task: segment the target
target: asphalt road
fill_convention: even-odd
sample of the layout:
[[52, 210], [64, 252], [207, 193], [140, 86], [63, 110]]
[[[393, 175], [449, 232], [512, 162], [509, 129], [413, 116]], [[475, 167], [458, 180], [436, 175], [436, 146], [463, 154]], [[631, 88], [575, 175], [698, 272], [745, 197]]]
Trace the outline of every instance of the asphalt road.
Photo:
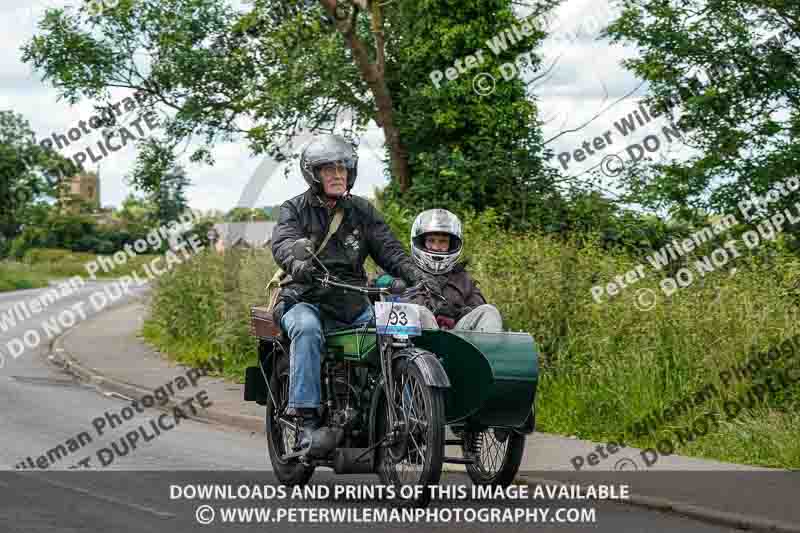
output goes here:
[[[187, 420], [157, 435], [150, 429], [151, 440], [126, 450], [120, 440], [131, 427], [156, 425], [161, 412], [150, 408], [97, 437], [92, 421], [109, 413], [119, 413], [129, 402], [104, 392], [92, 384], [80, 383], [47, 361], [49, 341], [14, 358], [6, 351], [6, 343], [34, 328], [46, 339], [40, 323], [109, 286], [105, 283], [89, 285], [44, 310], [41, 314], [1, 333], [0, 347], [5, 353], [5, 364], [0, 370], [0, 491], [0, 532], [182, 532], [278, 528], [284, 531], [379, 529], [387, 532], [430, 528], [438, 531], [535, 530], [580, 531], [723, 531], [727, 529], [672, 514], [617, 503], [533, 500], [517, 503], [467, 499], [438, 499], [430, 505], [431, 510], [500, 508], [550, 509], [547, 520], [553, 519], [558, 507], [595, 508], [595, 523], [485, 523], [477, 522], [369, 524], [365, 523], [327, 524], [287, 523], [288, 515], [279, 523], [220, 524], [220, 507], [260, 507], [272, 509], [272, 520], [280, 510], [290, 507], [321, 507], [331, 509], [393, 509], [397, 504], [368, 498], [346, 502], [332, 498], [309, 501], [259, 499], [224, 501], [171, 498], [171, 485], [219, 483], [226, 485], [275, 485], [267, 460], [264, 435]], [[27, 457], [36, 458], [60, 444], [76, 443], [83, 432], [94, 437], [91, 442], [83, 441], [43, 470], [14, 469]], [[333, 488], [336, 483], [377, 485], [377, 476], [333, 476], [330, 470], [319, 468], [312, 481]], [[86, 457], [94, 457], [100, 448], [114, 450], [114, 459], [105, 468], [92, 463], [93, 471], [68, 469]], [[30, 299], [42, 291], [23, 291], [0, 294], [0, 315], [21, 299]], [[210, 504], [216, 513], [213, 525], [199, 525], [194, 516], [199, 505]], [[444, 473], [444, 484], [471, 485], [467, 477], [460, 473]], [[142, 291], [135, 291], [116, 302], [121, 303]], [[87, 303], [89, 315], [95, 310]]]

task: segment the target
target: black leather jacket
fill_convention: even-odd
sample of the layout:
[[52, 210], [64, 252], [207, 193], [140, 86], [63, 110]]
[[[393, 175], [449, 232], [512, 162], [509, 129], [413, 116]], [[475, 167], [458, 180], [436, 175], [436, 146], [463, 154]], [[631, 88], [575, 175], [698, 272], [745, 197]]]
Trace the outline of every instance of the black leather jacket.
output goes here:
[[[364, 263], [368, 255], [384, 270], [394, 276], [403, 278], [410, 285], [416, 284], [424, 275], [414, 264], [379, 213], [366, 199], [356, 196], [349, 196], [339, 200], [337, 205], [344, 208], [345, 214], [338, 231], [331, 237], [324, 250], [318, 250], [317, 255], [332, 275], [347, 283], [366, 286], [367, 278]], [[290, 272], [293, 263], [292, 246], [298, 238], [311, 238], [316, 249], [326, 236], [334, 211], [330, 209], [310, 189], [304, 193], [284, 202], [280, 209], [279, 219], [272, 236], [272, 253], [277, 264], [286, 272]], [[278, 324], [283, 315], [299, 302], [318, 304], [322, 313], [329, 319], [338, 320], [344, 324], [351, 323], [369, 304], [368, 299], [363, 295], [332, 287], [326, 288], [301, 282], [291, 282], [282, 289], [273, 315]]]

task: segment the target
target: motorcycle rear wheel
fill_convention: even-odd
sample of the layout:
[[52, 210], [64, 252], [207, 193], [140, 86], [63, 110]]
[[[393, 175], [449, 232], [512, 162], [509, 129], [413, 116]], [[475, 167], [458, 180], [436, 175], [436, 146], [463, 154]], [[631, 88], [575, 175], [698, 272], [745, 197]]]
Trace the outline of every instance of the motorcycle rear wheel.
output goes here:
[[[382, 484], [395, 486], [395, 495], [400, 498], [403, 485], [418, 485], [426, 487], [418, 498], [409, 497], [403, 499], [413, 505], [424, 506], [429, 503], [431, 494], [428, 487], [438, 485], [441, 476], [444, 454], [445, 403], [444, 390], [426, 385], [421, 373], [415, 365], [408, 365], [405, 370], [394, 374], [394, 399], [390, 404], [397, 414], [403, 428], [394, 433], [396, 441], [391, 445], [381, 444], [376, 450], [376, 471]], [[381, 390], [375, 414], [376, 429], [375, 436], [381, 440], [391, 429], [385, 393]]]
[[488, 485], [505, 487], [512, 484], [520, 467], [525, 446], [525, 436], [508, 429], [504, 439], [499, 430], [489, 428], [480, 432], [466, 432], [463, 437], [463, 446], [465, 451], [473, 451], [477, 462], [466, 466], [467, 473], [475, 485]]
[[277, 422], [277, 415], [284, 412], [288, 403], [289, 379], [289, 358], [285, 355], [281, 355], [276, 361], [270, 381], [270, 387], [275, 397], [276, 406], [272, 404], [272, 399], [268, 397], [266, 413], [266, 432], [268, 444], [268, 456], [276, 476], [281, 483], [288, 486], [301, 486], [307, 484], [314, 472], [316, 466], [304, 464], [297, 458], [287, 460], [281, 459], [284, 454], [292, 452], [292, 447], [299, 435]]

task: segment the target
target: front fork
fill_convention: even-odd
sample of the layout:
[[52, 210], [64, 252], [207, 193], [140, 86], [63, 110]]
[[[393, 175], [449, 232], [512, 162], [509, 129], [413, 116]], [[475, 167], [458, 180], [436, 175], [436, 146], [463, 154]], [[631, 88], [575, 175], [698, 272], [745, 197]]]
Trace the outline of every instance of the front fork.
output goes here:
[[[394, 403], [396, 385], [394, 382], [392, 358], [396, 350], [399, 350], [410, 347], [410, 343], [407, 339], [397, 338], [389, 336], [380, 336], [378, 343], [380, 354], [382, 372], [384, 379], [384, 391], [387, 401], [387, 409], [389, 413], [389, 426], [391, 429], [391, 436], [387, 435], [388, 440], [394, 443], [394, 437], [402, 433], [404, 429], [403, 425], [407, 422], [403, 420], [399, 420]], [[403, 391], [404, 396], [408, 391]]]
[[390, 428], [397, 429], [397, 417], [392, 403], [394, 398], [394, 386], [391, 359], [393, 353], [392, 346], [392, 338], [388, 337], [379, 337], [378, 345], [384, 384], [384, 391], [386, 395], [387, 403], [387, 409], [389, 413]]

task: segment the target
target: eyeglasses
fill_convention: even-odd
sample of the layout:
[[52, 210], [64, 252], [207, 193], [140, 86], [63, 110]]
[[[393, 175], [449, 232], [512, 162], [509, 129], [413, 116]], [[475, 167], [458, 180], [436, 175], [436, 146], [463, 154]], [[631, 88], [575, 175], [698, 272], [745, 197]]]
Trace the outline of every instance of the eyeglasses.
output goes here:
[[348, 171], [348, 167], [342, 162], [335, 163], [331, 163], [323, 165], [319, 169], [320, 174], [324, 177], [332, 177], [340, 174], [346, 176]]

